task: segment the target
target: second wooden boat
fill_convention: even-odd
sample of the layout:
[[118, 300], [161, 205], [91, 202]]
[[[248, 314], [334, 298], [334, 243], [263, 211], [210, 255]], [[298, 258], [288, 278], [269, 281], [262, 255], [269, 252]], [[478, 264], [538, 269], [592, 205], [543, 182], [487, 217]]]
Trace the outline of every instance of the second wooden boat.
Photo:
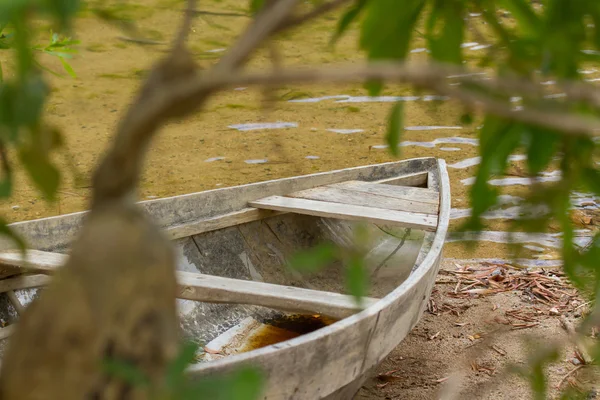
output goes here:
[[[450, 190], [445, 161], [432, 158], [420, 158], [328, 172], [220, 189], [139, 203], [173, 240], [178, 252], [179, 307], [181, 326], [187, 338], [204, 344], [202, 353], [188, 372], [193, 378], [229, 371], [236, 367], [249, 364], [259, 367], [268, 378], [264, 399], [347, 399], [353, 396], [373, 369], [401, 342], [419, 320], [430, 295], [438, 269], [447, 232], [450, 206]], [[18, 315], [50, 280], [52, 273], [66, 262], [70, 244], [77, 234], [87, 213], [83, 212], [12, 224], [31, 246], [25, 259], [6, 242], [0, 248], [0, 291], [7, 294], [0, 299], [0, 318], [10, 324], [0, 331], [0, 351], [5, 346]], [[288, 259], [298, 251], [310, 249], [321, 242], [331, 242], [342, 247], [351, 247], [357, 223], [366, 226], [370, 234], [364, 264], [370, 276], [370, 291], [361, 308], [345, 290], [345, 265], [337, 262], [314, 274], [306, 275], [288, 268]]]

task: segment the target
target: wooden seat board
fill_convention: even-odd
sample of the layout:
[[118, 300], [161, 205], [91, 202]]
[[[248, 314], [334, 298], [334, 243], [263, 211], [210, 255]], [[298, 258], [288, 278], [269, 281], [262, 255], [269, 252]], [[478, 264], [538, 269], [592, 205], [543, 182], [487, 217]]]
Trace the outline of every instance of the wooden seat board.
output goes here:
[[434, 231], [437, 226], [438, 219], [437, 215], [432, 215], [415, 213], [354, 205], [304, 199], [290, 197], [274, 196], [263, 198], [249, 203], [253, 207], [310, 215], [329, 218], [335, 218], [349, 220], [360, 220], [375, 223], [382, 223], [392, 225], [397, 225], [409, 228], [422, 229], [428, 231]]
[[427, 214], [437, 215], [439, 205], [430, 203], [391, 197], [367, 192], [356, 191], [349, 189], [326, 186], [295, 192], [286, 197], [302, 198], [310, 200], [325, 201], [336, 203], [378, 208], [390, 210], [412, 212]]
[[431, 189], [405, 186], [392, 185], [381, 183], [377, 183], [361, 181], [348, 181], [329, 185], [325, 185], [328, 187], [339, 188], [356, 191], [358, 192], [374, 194], [412, 201], [432, 204], [439, 208], [439, 192]]
[[[229, 278], [190, 272], [176, 271], [178, 286], [178, 298], [211, 303], [225, 303], [257, 305], [286, 311], [299, 312], [319, 313], [335, 318], [343, 318], [351, 315], [370, 305], [374, 304], [379, 299], [369, 298], [364, 298], [364, 303], [360, 307], [352, 296], [343, 294], [254, 281]], [[0, 263], [6, 264], [17, 267], [23, 267], [49, 274], [66, 264], [69, 255], [28, 249], [26, 260], [22, 258], [22, 253], [17, 251], [0, 252]], [[8, 279], [6, 283], [0, 279], [0, 291], [11, 290], [42, 286], [49, 282], [38, 275], [28, 277], [23, 276], [19, 281], [19, 277]]]

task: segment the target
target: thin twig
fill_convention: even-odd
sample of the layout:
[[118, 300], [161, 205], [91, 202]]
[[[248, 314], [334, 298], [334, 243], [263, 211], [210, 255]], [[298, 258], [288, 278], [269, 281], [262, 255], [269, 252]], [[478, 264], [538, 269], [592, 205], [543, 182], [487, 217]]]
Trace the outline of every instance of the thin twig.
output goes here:
[[397, 253], [404, 244], [407, 238], [410, 234], [412, 229], [408, 228], [397, 247], [376, 267], [374, 271], [371, 275], [371, 278], [375, 277], [379, 271], [387, 262], [392, 257]]
[[279, 0], [262, 10], [257, 17], [231, 49], [224, 56], [216, 66], [215, 70], [226, 74], [242, 65], [248, 58], [253, 51], [258, 47], [277, 29], [281, 26], [281, 21], [287, 19], [299, 0]]
[[191, 29], [192, 24], [195, 13], [194, 12], [196, 6], [197, 0], [187, 0], [187, 7], [184, 13], [184, 18], [174, 42], [173, 49], [182, 49]]
[[278, 32], [283, 30], [287, 30], [306, 23], [338, 8], [343, 5], [350, 2], [352, 0], [334, 0], [329, 2], [326, 2], [306, 13], [295, 17], [291, 17], [287, 20], [283, 21], [282, 22], [275, 32]]
[[557, 387], [557, 389], [559, 389], [561, 388], [563, 383], [572, 375], [577, 371], [585, 366], [586, 365], [580, 365], [578, 366], [577, 366], [570, 371], [562, 378]]

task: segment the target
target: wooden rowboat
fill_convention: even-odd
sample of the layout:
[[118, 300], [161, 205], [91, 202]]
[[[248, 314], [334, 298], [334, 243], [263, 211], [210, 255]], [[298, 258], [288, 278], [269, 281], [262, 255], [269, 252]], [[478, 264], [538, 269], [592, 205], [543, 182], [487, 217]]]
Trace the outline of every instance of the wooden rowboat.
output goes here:
[[[373, 369], [400, 343], [421, 317], [429, 297], [438, 269], [447, 232], [450, 206], [450, 191], [445, 162], [434, 158], [419, 158], [257, 183], [149, 201], [140, 203], [173, 241], [178, 253], [179, 308], [182, 328], [186, 337], [204, 344], [204, 352], [188, 371], [193, 378], [228, 371], [247, 363], [261, 368], [268, 378], [264, 399], [347, 399], [353, 396]], [[70, 244], [78, 232], [86, 212], [11, 224], [13, 228], [25, 238], [31, 248], [25, 259], [6, 242], [0, 244], [0, 293], [0, 318], [9, 325], [0, 331], [0, 337], [8, 337], [22, 310], [35, 296], [37, 290], [49, 282], [52, 273], [66, 262]], [[337, 263], [310, 276], [288, 268], [287, 259], [300, 250], [306, 250], [325, 240], [341, 246], [350, 246], [357, 223], [370, 232], [364, 263], [371, 276], [371, 289], [361, 308], [345, 290], [345, 267]], [[4, 350], [7, 339], [0, 342], [0, 351]]]

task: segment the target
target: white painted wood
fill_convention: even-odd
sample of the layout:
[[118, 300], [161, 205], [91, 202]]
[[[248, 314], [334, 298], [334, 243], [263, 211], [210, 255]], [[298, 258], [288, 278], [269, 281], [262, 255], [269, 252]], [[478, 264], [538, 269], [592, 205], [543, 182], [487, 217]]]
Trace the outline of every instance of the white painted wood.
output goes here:
[[13, 290], [10, 290], [6, 292], [10, 302], [13, 306], [18, 314], [22, 314], [24, 310], [24, 308], [20, 301]]
[[[334, 203], [347, 204], [391, 210], [437, 215], [438, 209], [438, 205], [429, 203], [392, 197], [369, 192], [352, 190], [352, 186], [340, 188], [332, 186], [324, 186], [292, 193], [286, 197], [300, 198], [312, 200], [333, 202]], [[397, 188], [402, 189], [402, 187]]]
[[[317, 313], [336, 318], [344, 318], [355, 313], [365, 307], [372, 306], [378, 299], [366, 298], [362, 307], [357, 304], [352, 296], [329, 292], [244, 280], [220, 277], [196, 273], [177, 271], [177, 279], [179, 286], [178, 298], [211, 303], [228, 303], [257, 305], [285, 311]], [[34, 251], [28, 254], [29, 267], [44, 272], [53, 272], [64, 265], [68, 256], [62, 254]], [[0, 290], [8, 291], [18, 287], [19, 283], [25, 285], [39, 284], [39, 286], [49, 283], [39, 278], [28, 278], [23, 276], [19, 282], [16, 277], [11, 281], [4, 283], [0, 280]], [[20, 266], [24, 264], [15, 255], [11, 255], [10, 261], [13, 265]], [[6, 258], [1, 252], [0, 259]]]
[[40, 271], [53, 271], [57, 266], [64, 265], [68, 257], [62, 254], [40, 251], [32, 249], [28, 249], [24, 259], [20, 251], [10, 251], [0, 252], [0, 263], [7, 265]]
[[445, 238], [447, 233], [450, 207], [448, 183], [445, 164], [441, 159], [437, 169], [433, 171], [435, 175], [442, 175], [440, 207], [440, 222], [429, 251], [418, 269], [399, 287], [372, 306], [357, 314], [329, 326], [283, 343], [224, 358], [215, 362], [195, 365], [188, 371], [192, 377], [202, 377], [229, 371], [237, 366], [251, 363], [262, 369], [269, 378], [264, 393], [264, 398], [280, 400], [290, 399], [301, 400], [323, 399], [345, 387], [360, 387], [352, 384], [364, 379], [365, 374], [396, 346], [419, 320], [434, 283]]
[[[450, 185], [444, 160], [438, 160], [437, 178], [439, 182], [439, 190], [441, 198], [440, 207], [440, 221], [433, 242], [421, 264], [405, 282], [391, 293], [382, 299], [375, 307], [382, 309], [365, 359], [365, 368], [378, 364], [410, 331], [420, 318], [424, 310], [434, 283], [442, 256], [442, 251], [449, 225], [450, 203]], [[389, 335], [392, 331], [395, 335]]]
[[[436, 207], [439, 207], [439, 192], [426, 188], [409, 187], [385, 184], [359, 181], [348, 181], [327, 186], [331, 187], [338, 188], [366, 193], [375, 194], [403, 200], [430, 204]], [[435, 211], [437, 215], [437, 208]]]
[[257, 208], [262, 208], [280, 211], [284, 211], [323, 217], [365, 221], [376, 223], [385, 223], [387, 224], [426, 230], [435, 230], [437, 223], [437, 216], [382, 209], [378, 208], [318, 201], [277, 196], [272, 196], [265, 198], [250, 202], [250, 205]]
[[[441, 179], [439, 225], [433, 234], [433, 243], [428, 240], [427, 253], [422, 262], [409, 278], [395, 290], [371, 306], [360, 312], [326, 327], [294, 339], [248, 352], [227, 357], [213, 362], [194, 365], [187, 371], [192, 378], [226, 373], [241, 365], [251, 364], [260, 368], [268, 378], [262, 397], [271, 400], [320, 400], [346, 387], [357, 387], [354, 383], [361, 381], [371, 366], [376, 364], [398, 344], [418, 321], [433, 285], [448, 227], [449, 209], [449, 190], [444, 192], [444, 179]], [[162, 227], [169, 227], [239, 211], [248, 207], [248, 202], [267, 196], [282, 195], [319, 186], [351, 180], [375, 181], [397, 177], [402, 174], [430, 171], [438, 180], [440, 175], [447, 177], [444, 161], [428, 158], [368, 166], [229, 188], [146, 202], [142, 205]], [[77, 232], [81, 223], [82, 213], [20, 223], [15, 229], [24, 236], [33, 247], [46, 250], [66, 247]]]
[[[246, 209], [249, 201], [272, 195], [281, 195], [318, 186], [352, 180], [374, 181], [391, 178], [400, 180], [405, 176], [430, 170], [435, 164], [435, 158], [427, 157], [344, 169], [243, 185], [140, 202], [139, 206], [149, 213], [157, 224], [165, 229]], [[25, 239], [31, 246], [41, 250], [53, 251], [67, 247], [78, 233], [87, 211], [10, 224], [11, 228]], [[14, 245], [12, 241], [0, 238], [0, 250], [12, 249]]]
[[244, 223], [255, 221], [281, 214], [280, 212], [265, 210], [254, 208], [244, 208], [242, 210], [206, 219], [201, 219], [197, 221], [172, 227], [166, 229], [167, 236], [171, 239], [178, 239], [224, 228]]
[[46, 285], [50, 282], [51, 278], [47, 275], [43, 274], [38, 274], [34, 275], [18, 275], [18, 276], [0, 280], [0, 293], [12, 291], [22, 289], [27, 289], [41, 287]]
[[395, 177], [387, 178], [374, 181], [372, 182], [377, 183], [381, 183], [397, 185], [406, 186], [418, 187], [422, 187], [426, 186], [429, 174], [426, 170], [425, 172], [418, 172]]
[[12, 324], [0, 329], [0, 340], [6, 339], [7, 338], [11, 335], [12, 335], [16, 328], [16, 324]]
[[[230, 303], [258, 305], [287, 311], [316, 313], [326, 315], [335, 318], [344, 318], [362, 309], [356, 303], [352, 296], [335, 293], [252, 281], [248, 281], [187, 272], [178, 272], [178, 282], [180, 286], [179, 298], [198, 301], [216, 303]], [[370, 306], [376, 303], [377, 299], [365, 298], [364, 307]]]

